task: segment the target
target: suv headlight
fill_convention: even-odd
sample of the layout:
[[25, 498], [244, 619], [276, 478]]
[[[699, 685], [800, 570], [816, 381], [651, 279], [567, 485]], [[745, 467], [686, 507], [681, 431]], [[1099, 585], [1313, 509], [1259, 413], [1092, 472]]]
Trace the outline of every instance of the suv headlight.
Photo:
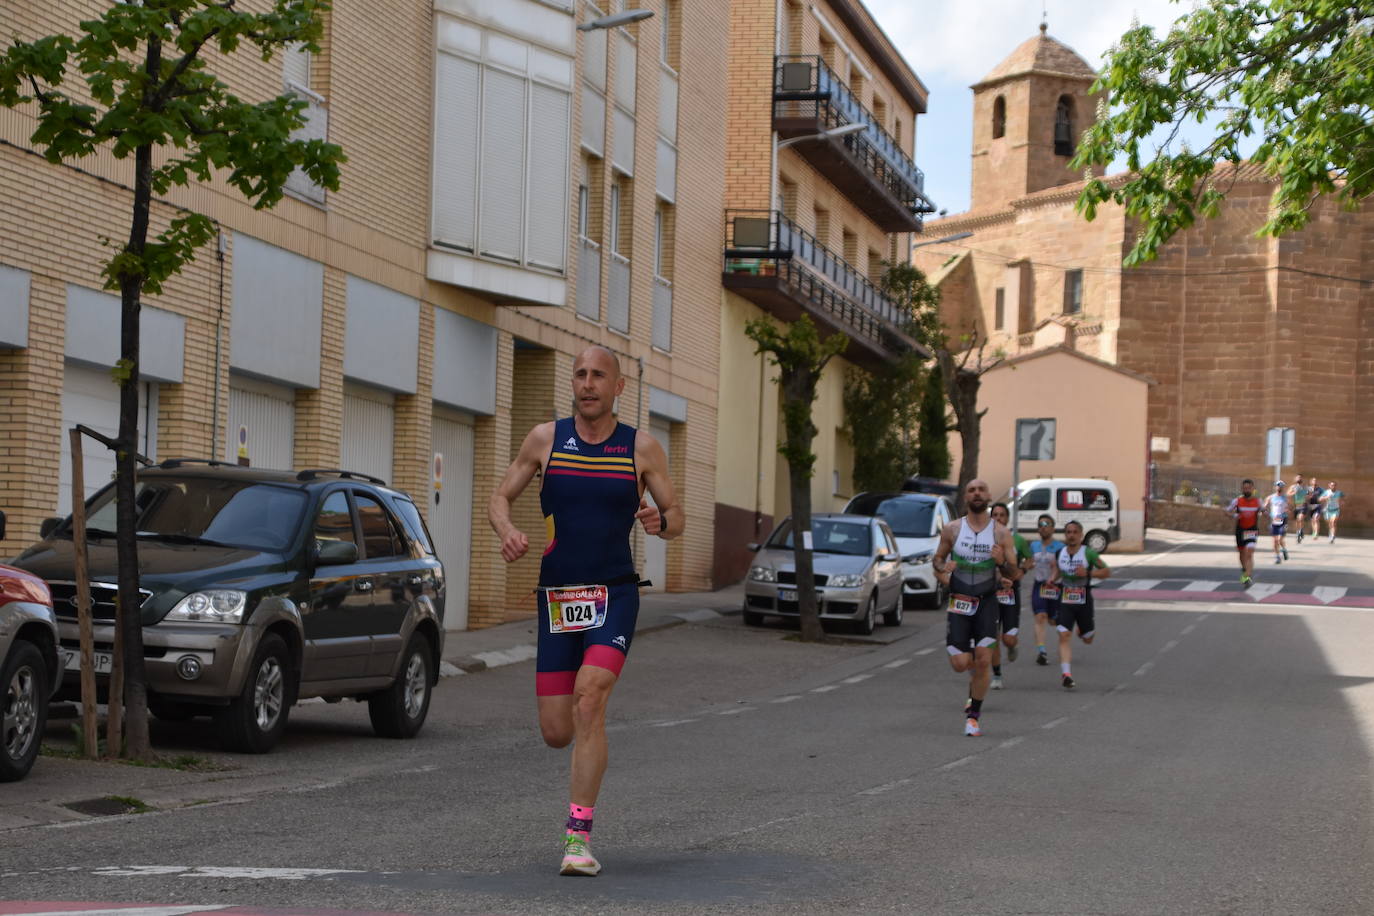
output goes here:
[[231, 623], [241, 623], [246, 605], [247, 593], [239, 590], [221, 589], [194, 592], [177, 603], [164, 619], [200, 622]]
[[864, 577], [862, 573], [856, 574], [843, 574], [832, 576], [827, 580], [827, 585], [831, 587], [846, 588], [860, 587], [863, 583]]
[[776, 582], [777, 578], [776, 571], [774, 568], [766, 566], [754, 566], [750, 568], [749, 579], [753, 581], [764, 582]]
[[930, 562], [933, 556], [933, 552], [923, 552], [909, 555], [903, 558], [903, 562], [910, 564], [920, 564]]

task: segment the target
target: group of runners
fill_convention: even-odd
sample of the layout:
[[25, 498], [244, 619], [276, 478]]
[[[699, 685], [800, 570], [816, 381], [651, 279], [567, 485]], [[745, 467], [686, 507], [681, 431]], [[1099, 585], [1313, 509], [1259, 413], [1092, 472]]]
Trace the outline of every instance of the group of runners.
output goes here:
[[1345, 496], [1333, 479], [1322, 489], [1314, 476], [1309, 485], [1300, 474], [1290, 486], [1282, 480], [1275, 481], [1273, 492], [1262, 499], [1256, 494], [1254, 480], [1246, 478], [1242, 483], [1242, 492], [1226, 508], [1235, 521], [1235, 538], [1241, 569], [1241, 582], [1247, 588], [1253, 583], [1255, 550], [1259, 539], [1261, 518], [1267, 518], [1273, 548], [1274, 564], [1278, 565], [1289, 559], [1286, 537], [1290, 519], [1297, 523], [1296, 540], [1301, 544], [1305, 535], [1315, 539], [1320, 537], [1321, 523], [1325, 521], [1330, 543], [1335, 543], [1342, 503]]
[[1072, 674], [1072, 641], [1075, 631], [1084, 644], [1091, 644], [1096, 633], [1091, 581], [1109, 576], [1110, 570], [1097, 552], [1085, 546], [1083, 525], [1071, 520], [1064, 525], [1062, 541], [1055, 537], [1055, 520], [1047, 514], [1037, 518], [1037, 537], [1030, 542], [1010, 530], [1008, 506], [992, 502], [988, 483], [975, 478], [963, 489], [966, 515], [944, 526], [932, 561], [936, 575], [949, 592], [947, 612], [946, 648], [953, 671], [969, 674], [967, 699], [964, 705], [964, 735], [980, 737], [983, 704], [988, 690], [1003, 689], [1001, 648], [1005, 645], [1007, 661], [1018, 659], [1021, 606], [1020, 581], [1027, 572], [1033, 576], [1032, 605], [1035, 618], [1036, 664], [1049, 665], [1044, 633], [1052, 621], [1057, 632], [1061, 685], [1068, 690], [1077, 686]]

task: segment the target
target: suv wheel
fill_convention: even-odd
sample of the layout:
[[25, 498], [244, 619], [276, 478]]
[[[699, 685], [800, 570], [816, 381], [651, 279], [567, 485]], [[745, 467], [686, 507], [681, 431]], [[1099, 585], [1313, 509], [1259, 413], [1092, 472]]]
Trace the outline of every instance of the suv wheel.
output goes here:
[[1106, 533], [1099, 530], [1093, 530], [1086, 535], [1084, 542], [1087, 547], [1100, 554], [1106, 552], [1110, 542]]
[[377, 735], [392, 738], [411, 738], [418, 734], [426, 718], [434, 681], [431, 673], [433, 664], [430, 644], [422, 633], [413, 634], [406, 649], [399, 675], [391, 687], [368, 696], [370, 720]]
[[37, 756], [47, 716], [47, 668], [40, 650], [30, 642], [20, 641], [14, 643], [9, 659], [0, 672], [0, 687], [3, 691], [3, 705], [0, 709], [0, 783], [22, 779], [31, 768]]
[[216, 724], [220, 727], [222, 743], [228, 750], [250, 753], [267, 753], [277, 744], [285, 730], [290, 707], [294, 701], [294, 690], [287, 647], [281, 637], [274, 633], [266, 633], [259, 644], [242, 691], [227, 707], [216, 713]]

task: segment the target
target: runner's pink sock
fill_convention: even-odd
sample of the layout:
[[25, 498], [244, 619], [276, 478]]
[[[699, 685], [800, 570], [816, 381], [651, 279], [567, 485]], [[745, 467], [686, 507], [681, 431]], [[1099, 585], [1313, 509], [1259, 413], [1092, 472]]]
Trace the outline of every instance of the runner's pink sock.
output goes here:
[[594, 806], [581, 806], [570, 803], [568, 821], [566, 826], [569, 833], [581, 833], [584, 839], [589, 838], [593, 823]]

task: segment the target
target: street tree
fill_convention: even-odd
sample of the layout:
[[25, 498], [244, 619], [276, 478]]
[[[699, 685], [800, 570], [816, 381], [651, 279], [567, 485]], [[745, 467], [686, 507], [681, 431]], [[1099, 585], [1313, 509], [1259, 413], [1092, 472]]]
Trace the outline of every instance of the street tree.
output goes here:
[[853, 486], [859, 490], [896, 490], [906, 478], [916, 473], [921, 399], [927, 387], [925, 361], [919, 352], [913, 351], [905, 354], [895, 362], [876, 370], [853, 367], [846, 372], [843, 398], [846, 431], [854, 448]]
[[848, 346], [848, 337], [838, 333], [822, 339], [816, 326], [806, 315], [782, 328], [767, 318], [752, 319], [746, 324], [745, 333], [756, 345], [756, 353], [768, 353], [771, 363], [779, 368], [778, 383], [781, 395], [785, 438], [778, 450], [788, 464], [793, 540], [801, 640], [820, 641], [824, 636], [820, 621], [816, 593], [812, 552], [809, 540], [812, 513], [810, 484], [816, 458], [811, 448], [817, 429], [811, 419], [817, 384], [827, 363]]
[[[1102, 203], [1116, 201], [1138, 225], [1138, 237], [1123, 262], [1129, 266], [1153, 259], [1163, 244], [1201, 216], [1215, 217], [1227, 192], [1224, 163], [1240, 164], [1243, 147], [1258, 143], [1248, 158], [1277, 182], [1267, 219], [1257, 234], [1276, 236], [1305, 227], [1315, 201], [1329, 194], [1351, 209], [1374, 192], [1374, 0], [1205, 0], [1184, 14], [1162, 38], [1150, 26], [1133, 26], [1109, 53], [1093, 90], [1104, 93], [1096, 121], [1086, 132], [1070, 167], [1105, 166], [1123, 155], [1130, 173], [1122, 180], [1089, 179], [1078, 200], [1077, 209], [1091, 220]], [[1191, 121], [1211, 137], [1194, 150], [1181, 135]]]
[[918, 409], [918, 428], [916, 461], [917, 475], [941, 481], [949, 475], [951, 465], [948, 443], [949, 422], [947, 418], [947, 404], [942, 371], [928, 372], [921, 390], [921, 399]]
[[280, 201], [285, 182], [297, 167], [321, 187], [337, 190], [342, 151], [337, 145], [292, 137], [305, 124], [306, 101], [288, 94], [254, 102], [241, 99], [209, 69], [207, 56], [233, 54], [246, 45], [264, 60], [292, 46], [316, 52], [328, 0], [263, 0], [250, 12], [237, 9], [236, 0], [111, 0], [97, 17], [79, 23], [79, 32], [14, 42], [0, 57], [0, 104], [32, 112], [38, 125], [30, 140], [52, 164], [87, 157], [107, 148], [117, 160], [132, 160], [129, 233], [123, 245], [104, 240], [114, 251], [102, 267], [106, 288], [119, 291], [121, 303], [120, 358], [112, 373], [120, 388], [120, 413], [116, 449], [116, 480], [119, 630], [122, 637], [126, 728], [123, 752], [138, 759], [149, 755], [149, 746], [138, 576], [134, 471], [138, 437], [139, 319], [142, 296], [160, 294], [163, 282], [180, 271], [217, 231], [213, 219], [180, 207], [153, 238], [153, 202], [175, 187], [221, 179], [262, 210]]

